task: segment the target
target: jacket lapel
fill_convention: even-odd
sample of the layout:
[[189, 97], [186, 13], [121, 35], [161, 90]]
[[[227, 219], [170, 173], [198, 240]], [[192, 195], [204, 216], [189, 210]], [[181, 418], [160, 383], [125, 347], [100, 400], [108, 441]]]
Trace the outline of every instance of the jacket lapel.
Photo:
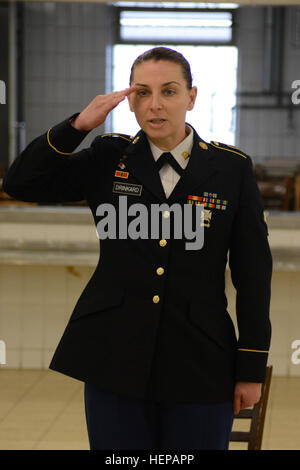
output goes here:
[[[215, 165], [214, 157], [214, 153], [202, 139], [198, 135], [194, 128], [194, 143], [187, 167], [168, 199], [168, 203], [171, 204], [186, 196], [187, 193], [191, 193], [193, 189], [199, 186], [203, 183], [215, 173], [218, 171]], [[200, 145], [206, 146], [208, 148], [202, 148]]]
[[124, 153], [127, 157], [124, 161], [127, 170], [131, 173], [153, 194], [161, 201], [167, 201], [165, 194], [157, 168], [146, 136], [144, 132], [140, 131], [135, 137], [132, 143], [125, 149]]
[[132, 143], [125, 149], [124, 153], [127, 157], [124, 161], [127, 170], [131, 173], [151, 192], [161, 201], [170, 204], [184, 197], [196, 187], [200, 185], [217, 171], [218, 171], [214, 164], [214, 152], [208, 148], [204, 150], [200, 145], [204, 145], [205, 148], [205, 143], [194, 130], [194, 142], [192, 151], [189, 158], [189, 162], [183, 174], [167, 200], [156, 165], [145, 133], [141, 130], [136, 136]]

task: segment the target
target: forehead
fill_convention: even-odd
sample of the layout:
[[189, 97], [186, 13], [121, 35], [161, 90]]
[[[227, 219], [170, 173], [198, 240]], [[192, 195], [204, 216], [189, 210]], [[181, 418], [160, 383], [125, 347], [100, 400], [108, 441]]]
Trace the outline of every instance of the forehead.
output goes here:
[[165, 60], [153, 61], [155, 60], [149, 60], [136, 65], [134, 69], [133, 80], [134, 83], [161, 83], [161, 84], [172, 81], [176, 81], [180, 83], [185, 81], [183, 75], [181, 65], [177, 63]]

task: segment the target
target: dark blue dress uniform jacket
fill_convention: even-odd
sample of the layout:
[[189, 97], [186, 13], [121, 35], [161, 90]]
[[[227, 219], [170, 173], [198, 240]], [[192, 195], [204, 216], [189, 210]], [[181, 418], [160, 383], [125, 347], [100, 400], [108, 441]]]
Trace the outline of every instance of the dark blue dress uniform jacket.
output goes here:
[[[79, 298], [50, 364], [50, 368], [80, 380], [98, 385], [102, 389], [141, 398], [172, 402], [219, 403], [232, 400], [235, 381], [264, 382], [271, 332], [269, 313], [272, 262], [262, 200], [254, 176], [251, 159], [238, 149], [214, 142], [206, 144], [195, 132], [193, 149], [184, 173], [167, 200], [145, 133], [141, 130], [135, 138], [123, 135], [98, 136], [90, 147], [76, 153], [72, 153], [87, 134], [74, 129], [67, 119], [33, 141], [13, 162], [4, 178], [2, 189], [17, 200], [53, 203], [86, 200], [92, 212], [96, 227], [101, 218], [96, 212], [100, 204], [108, 203], [115, 206], [117, 216], [120, 195], [126, 196], [128, 208], [138, 202], [150, 209], [152, 204], [187, 204], [189, 200], [205, 201], [216, 206], [206, 206], [211, 218], [204, 230], [204, 246], [198, 250], [185, 249], [186, 238], [176, 239], [172, 230], [169, 239], [154, 239], [108, 238], [100, 241], [100, 257], [94, 272]], [[228, 259], [232, 280], [236, 290], [236, 310], [238, 329], [238, 339], [228, 311], [225, 293], [225, 270]], [[125, 191], [115, 192], [116, 182], [125, 183]], [[120, 177], [116, 171], [127, 171], [127, 178]], [[139, 188], [135, 194], [129, 188]]]

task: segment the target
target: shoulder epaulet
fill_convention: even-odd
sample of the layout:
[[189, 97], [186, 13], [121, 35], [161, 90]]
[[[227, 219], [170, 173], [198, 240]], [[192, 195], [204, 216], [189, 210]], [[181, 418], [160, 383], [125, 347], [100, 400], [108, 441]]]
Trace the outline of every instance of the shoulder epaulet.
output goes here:
[[110, 137], [117, 138], [117, 137], [127, 141], [131, 143], [134, 138], [134, 137], [124, 134], [114, 133], [107, 133], [102, 135], [101, 134], [101, 138], [105, 138]]
[[215, 141], [211, 141], [210, 144], [214, 147], [220, 150], [224, 150], [238, 155], [246, 159], [248, 158], [248, 156], [238, 148], [234, 146], [221, 143]]

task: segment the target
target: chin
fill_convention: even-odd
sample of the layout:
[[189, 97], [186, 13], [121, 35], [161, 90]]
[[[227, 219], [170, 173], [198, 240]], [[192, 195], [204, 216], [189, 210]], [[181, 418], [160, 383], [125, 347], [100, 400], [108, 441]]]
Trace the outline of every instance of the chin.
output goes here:
[[167, 137], [169, 136], [169, 132], [165, 129], [154, 129], [151, 127], [147, 125], [145, 125], [145, 127], [143, 129], [148, 136], [153, 136], [162, 138]]

